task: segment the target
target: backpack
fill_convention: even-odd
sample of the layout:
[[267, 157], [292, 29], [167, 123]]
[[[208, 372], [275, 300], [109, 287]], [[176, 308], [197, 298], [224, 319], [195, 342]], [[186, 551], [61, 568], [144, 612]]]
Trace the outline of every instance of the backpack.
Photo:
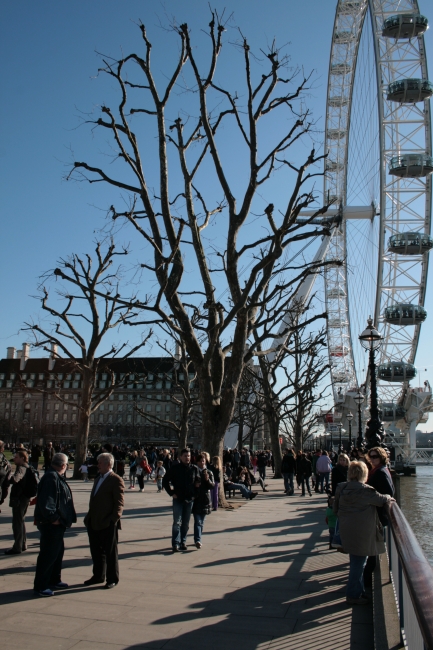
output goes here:
[[26, 471], [25, 481], [25, 485], [23, 491], [23, 495], [30, 499], [36, 496], [38, 488], [39, 480], [38, 474], [35, 469], [31, 466], [29, 466]]
[[146, 464], [147, 465], [144, 465], [143, 469], [146, 475], [147, 473], [148, 475], [152, 473], [152, 467], [151, 469], [150, 465]]

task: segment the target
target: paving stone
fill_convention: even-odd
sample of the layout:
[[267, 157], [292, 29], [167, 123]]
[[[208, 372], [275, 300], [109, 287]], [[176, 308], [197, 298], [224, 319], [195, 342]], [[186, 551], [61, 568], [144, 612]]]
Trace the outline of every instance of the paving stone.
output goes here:
[[[34, 598], [32, 590], [37, 547], [19, 558], [0, 557], [0, 628], [5, 647], [25, 647], [37, 650], [142, 650], [162, 648], [166, 650], [210, 650], [233, 647], [237, 650], [367, 650], [373, 649], [371, 609], [367, 607], [355, 612], [345, 604], [344, 590], [348, 571], [347, 557], [328, 550], [327, 533], [323, 523], [325, 496], [317, 495], [308, 500], [283, 496], [280, 481], [270, 484], [271, 491], [250, 502], [234, 501], [239, 507], [234, 511], [218, 511], [207, 518], [201, 551], [193, 547], [190, 529], [188, 553], [171, 553], [171, 508], [168, 496], [156, 493], [152, 484], [146, 484], [144, 494], [127, 492], [125, 517], [119, 539], [120, 584], [112, 590], [84, 586], [83, 581], [91, 576], [91, 561], [85, 529], [82, 524], [92, 484], [71, 482], [75, 502], [80, 513], [79, 524], [67, 536], [62, 577], [71, 587], [47, 599]], [[5, 548], [10, 542], [10, 510], [6, 507], [0, 517]], [[48, 637], [32, 633], [42, 629], [51, 631]], [[32, 543], [36, 542], [38, 534], [32, 531]]]

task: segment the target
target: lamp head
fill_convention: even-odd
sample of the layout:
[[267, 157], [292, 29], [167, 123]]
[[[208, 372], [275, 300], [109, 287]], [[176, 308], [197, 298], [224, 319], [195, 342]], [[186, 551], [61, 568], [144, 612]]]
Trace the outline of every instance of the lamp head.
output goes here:
[[353, 418], [354, 417], [352, 413], [350, 412], [346, 415], [346, 419], [350, 422]]
[[371, 349], [375, 350], [379, 349], [382, 343], [383, 339], [382, 335], [378, 331], [373, 324], [372, 318], [370, 317], [367, 323], [367, 328], [358, 336], [362, 346], [366, 349]]
[[359, 392], [353, 399], [358, 405], [359, 407], [364, 401], [364, 396]]

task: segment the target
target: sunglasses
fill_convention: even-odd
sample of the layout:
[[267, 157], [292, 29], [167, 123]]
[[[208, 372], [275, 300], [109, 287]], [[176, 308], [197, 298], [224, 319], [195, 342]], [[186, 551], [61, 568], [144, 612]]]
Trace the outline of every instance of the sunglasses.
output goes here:
[[378, 455], [369, 455], [369, 458], [372, 459], [377, 459], [381, 457]]

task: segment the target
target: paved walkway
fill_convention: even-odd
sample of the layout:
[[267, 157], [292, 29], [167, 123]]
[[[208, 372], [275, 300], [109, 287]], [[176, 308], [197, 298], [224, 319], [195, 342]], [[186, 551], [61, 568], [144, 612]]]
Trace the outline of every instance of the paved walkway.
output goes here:
[[[91, 563], [83, 521], [91, 484], [71, 482], [80, 522], [67, 534], [63, 578], [71, 586], [68, 591], [59, 592], [52, 598], [33, 597], [32, 588], [38, 540], [38, 531], [29, 523], [29, 551], [20, 556], [0, 556], [0, 635], [2, 647], [53, 650], [108, 650], [160, 648], [167, 650], [341, 650], [374, 648], [371, 607], [347, 608], [344, 597], [344, 585], [347, 575], [347, 556], [328, 550], [327, 533], [324, 522], [325, 500], [324, 495], [287, 497], [283, 495], [280, 481], [270, 481], [271, 490], [233, 511], [219, 511], [207, 517], [203, 548], [173, 555], [170, 548], [171, 511], [169, 498], [165, 493], [157, 494], [154, 484], [146, 484], [145, 493], [127, 491], [119, 549], [121, 582], [112, 590], [83, 586], [83, 581], [91, 576]], [[3, 504], [0, 519], [0, 550], [10, 547], [11, 510]]]

